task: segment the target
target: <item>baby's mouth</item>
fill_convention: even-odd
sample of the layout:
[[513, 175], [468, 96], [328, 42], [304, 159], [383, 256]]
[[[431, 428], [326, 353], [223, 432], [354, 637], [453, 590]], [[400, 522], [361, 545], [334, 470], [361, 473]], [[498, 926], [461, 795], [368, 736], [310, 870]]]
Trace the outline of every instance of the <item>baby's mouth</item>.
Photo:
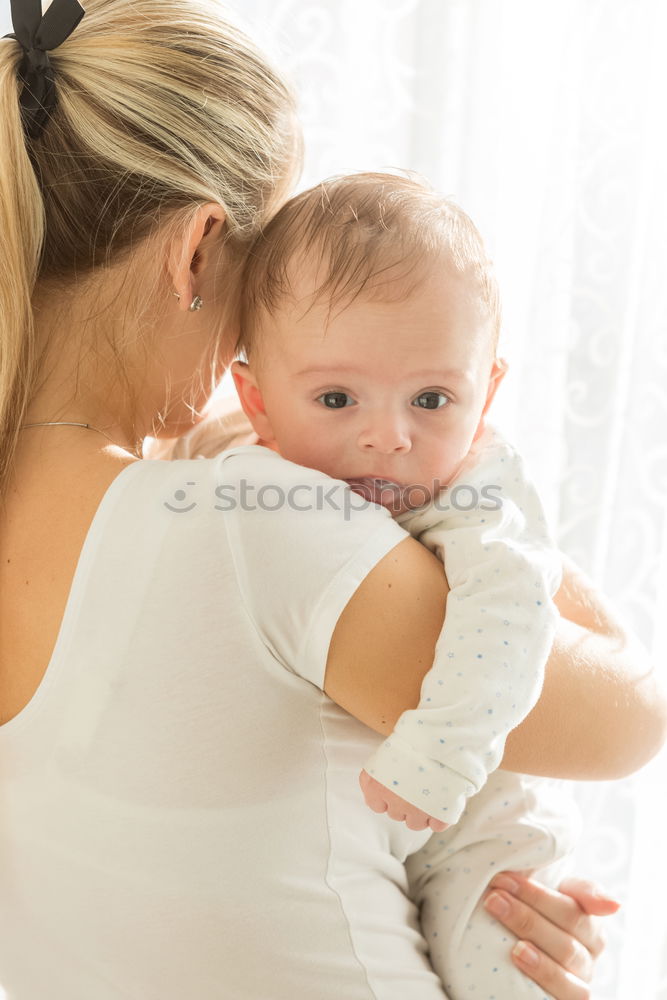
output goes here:
[[352, 490], [370, 502], [381, 505], [397, 513], [402, 507], [402, 497], [403, 487], [398, 483], [381, 478], [366, 477], [345, 480]]

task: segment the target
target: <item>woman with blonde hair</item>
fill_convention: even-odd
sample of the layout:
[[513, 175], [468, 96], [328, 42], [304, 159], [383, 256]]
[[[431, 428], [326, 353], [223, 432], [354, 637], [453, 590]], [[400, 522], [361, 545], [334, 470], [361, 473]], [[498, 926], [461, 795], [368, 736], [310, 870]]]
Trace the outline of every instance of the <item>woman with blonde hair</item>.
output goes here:
[[[335, 729], [352, 782], [369, 747], [415, 702], [443, 620], [447, 588], [439, 562], [376, 508], [345, 520], [331, 509], [252, 511], [248, 504], [221, 511], [218, 489], [320, 488], [326, 478], [261, 449], [237, 449], [205, 460], [143, 461], [144, 438], [178, 438], [195, 425], [237, 342], [240, 271], [252, 240], [288, 193], [298, 169], [299, 141], [292, 95], [277, 72], [211, 0], [89, 0], [85, 13], [76, 0], [55, 0], [43, 16], [38, 0], [11, 0], [14, 31], [0, 42], [0, 794], [2, 806], [0, 869], [0, 986], [9, 1000], [108, 1000], [119, 997], [269, 1000], [445, 997], [428, 961], [401, 862], [427, 839], [371, 813], [358, 797], [355, 848], [383, 907], [351, 908], [331, 837], [342, 802], [324, 762], [323, 718]], [[542, 700], [508, 741], [504, 767], [581, 778], [615, 777], [642, 766], [664, 739], [665, 709], [646, 661], [587, 586], [578, 592], [568, 571], [557, 600], [564, 618], [553, 649]], [[602, 940], [592, 915], [615, 908], [581, 882], [555, 894], [521, 878], [504, 923], [534, 942], [539, 960], [525, 972], [560, 1000], [583, 999]], [[364, 699], [381, 671], [393, 676], [382, 717]], [[371, 967], [364, 950], [371, 935], [382, 941], [387, 960]], [[363, 665], [349, 654], [363, 645]]]

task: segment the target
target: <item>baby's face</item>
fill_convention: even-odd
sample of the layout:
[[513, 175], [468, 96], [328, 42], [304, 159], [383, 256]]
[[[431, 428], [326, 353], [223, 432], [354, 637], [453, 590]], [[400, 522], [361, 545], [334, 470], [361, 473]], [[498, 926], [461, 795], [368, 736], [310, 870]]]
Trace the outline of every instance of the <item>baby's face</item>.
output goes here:
[[258, 389], [242, 384], [243, 366], [236, 366], [237, 382], [245, 406], [260, 437], [291, 461], [347, 481], [357, 492], [397, 513], [424, 503], [453, 478], [482, 427], [481, 417], [505, 371], [491, 358], [492, 324], [480, 306], [478, 292], [470, 280], [442, 266], [430, 272], [408, 297], [397, 301], [374, 301], [362, 295], [348, 306], [334, 308], [329, 318], [329, 304], [322, 300], [307, 310], [300, 293], [309, 291], [307, 276], [296, 291], [299, 301], [281, 306], [261, 332], [261, 363], [248, 371]]

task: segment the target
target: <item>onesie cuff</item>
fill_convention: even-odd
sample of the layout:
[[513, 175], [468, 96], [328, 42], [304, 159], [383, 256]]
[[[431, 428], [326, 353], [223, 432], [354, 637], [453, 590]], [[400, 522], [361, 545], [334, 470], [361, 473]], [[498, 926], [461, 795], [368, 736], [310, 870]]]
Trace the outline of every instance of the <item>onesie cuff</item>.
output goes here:
[[442, 763], [416, 751], [404, 740], [393, 732], [365, 763], [364, 768], [372, 777], [407, 801], [435, 818], [451, 825], [457, 822], [465, 809], [467, 799], [479, 789], [464, 776]]

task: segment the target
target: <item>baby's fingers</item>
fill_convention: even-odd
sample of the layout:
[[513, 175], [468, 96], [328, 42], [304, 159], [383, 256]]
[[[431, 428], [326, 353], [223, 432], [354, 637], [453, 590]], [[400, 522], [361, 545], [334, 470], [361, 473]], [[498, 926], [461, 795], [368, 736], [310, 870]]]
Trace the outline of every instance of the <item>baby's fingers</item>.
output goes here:
[[378, 813], [382, 813], [387, 811], [388, 805], [385, 794], [386, 788], [369, 775], [365, 770], [362, 770], [359, 776], [359, 781], [364, 797], [366, 803], [371, 810]]
[[363, 792], [366, 803], [374, 812], [381, 813], [386, 811], [390, 818], [398, 822], [404, 822], [409, 829], [419, 831], [429, 828], [441, 833], [448, 825], [436, 819], [413, 805], [370, 776], [366, 771], [362, 770], [359, 777], [359, 782]]
[[419, 831], [430, 828], [438, 832], [446, 829], [447, 825], [424, 812], [400, 797], [392, 794], [389, 790], [387, 797], [388, 815], [393, 819], [399, 822], [403, 821], [410, 830]]

